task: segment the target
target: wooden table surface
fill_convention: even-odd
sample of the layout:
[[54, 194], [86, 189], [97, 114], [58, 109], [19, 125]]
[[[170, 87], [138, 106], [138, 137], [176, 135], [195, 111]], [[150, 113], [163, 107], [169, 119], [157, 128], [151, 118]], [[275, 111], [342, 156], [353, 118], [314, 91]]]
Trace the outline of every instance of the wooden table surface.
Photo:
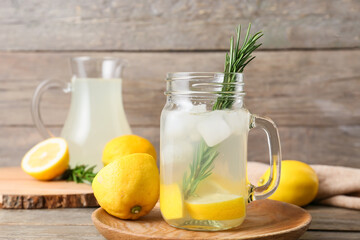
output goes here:
[[[0, 209], [0, 239], [92, 239], [104, 239], [93, 225], [90, 217], [95, 208], [76, 208], [74, 209], [55, 209], [49, 210], [45, 209], [37, 210], [16, 210]], [[330, 207], [310, 205], [306, 209], [311, 213], [313, 220], [309, 229], [300, 239], [324, 239], [329, 240], [342, 239], [340, 240], [360, 239], [360, 211]]]

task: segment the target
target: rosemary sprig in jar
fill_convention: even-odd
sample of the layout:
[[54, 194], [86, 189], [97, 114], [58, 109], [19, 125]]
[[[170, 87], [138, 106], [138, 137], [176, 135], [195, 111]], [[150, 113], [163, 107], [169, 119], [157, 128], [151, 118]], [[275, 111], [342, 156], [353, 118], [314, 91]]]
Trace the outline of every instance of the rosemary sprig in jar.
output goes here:
[[[257, 40], [263, 36], [262, 32], [258, 32], [251, 36], [250, 34], [251, 24], [249, 24], [245, 38], [240, 48], [241, 25], [238, 26], [236, 30], [236, 39], [232, 36], [230, 40], [230, 51], [226, 55], [225, 59], [224, 76], [223, 83], [231, 83], [236, 81], [235, 74], [228, 74], [231, 73], [242, 73], [247, 65], [256, 57], [251, 54], [263, 44], [257, 44]], [[210, 176], [214, 167], [214, 161], [219, 154], [215, 147], [217, 146], [211, 147], [207, 146], [204, 140], [201, 141], [196, 149], [192, 163], [190, 163], [189, 170], [183, 175], [183, 191], [184, 199], [188, 199], [190, 197], [195, 196], [195, 192], [200, 182]], [[233, 95], [228, 93], [221, 93], [218, 97], [213, 107], [213, 110], [222, 110], [231, 108], [234, 101], [233, 99]], [[222, 92], [231, 92], [235, 90], [233, 84], [224, 84], [222, 88]]]
[[[256, 41], [263, 36], [262, 32], [258, 32], [252, 36], [250, 36], [251, 22], [248, 27], [247, 32], [245, 38], [241, 47], [239, 49], [240, 43], [241, 25], [238, 26], [236, 30], [237, 37], [236, 38], [236, 44], [234, 44], [234, 37], [232, 36], [230, 40], [230, 51], [226, 54], [225, 61], [224, 74], [224, 78], [223, 83], [231, 83], [236, 81], [236, 77], [235, 74], [228, 74], [231, 73], [242, 73], [245, 67], [256, 57], [251, 54], [263, 44], [257, 44]], [[213, 107], [213, 110], [218, 110], [227, 109], [231, 108], [234, 100], [232, 94], [226, 93], [221, 93], [221, 96], [218, 97]], [[234, 91], [234, 85], [230, 84], [224, 84], [222, 88], [222, 92], [227, 92]]]
[[199, 144], [194, 155], [193, 162], [189, 165], [190, 170], [189, 174], [185, 173], [183, 177], [183, 190], [184, 198], [186, 199], [194, 195], [196, 189], [201, 181], [210, 176], [212, 171], [214, 167], [213, 163], [215, 158], [220, 154], [216, 151], [215, 147], [208, 147], [202, 139]]

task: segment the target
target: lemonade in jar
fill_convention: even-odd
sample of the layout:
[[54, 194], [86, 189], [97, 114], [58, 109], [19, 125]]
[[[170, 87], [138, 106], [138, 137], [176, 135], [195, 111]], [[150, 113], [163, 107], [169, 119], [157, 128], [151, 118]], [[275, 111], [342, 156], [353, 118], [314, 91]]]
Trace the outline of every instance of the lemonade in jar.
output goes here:
[[[268, 197], [277, 188], [268, 189], [269, 185], [258, 188], [248, 184], [246, 172], [248, 131], [252, 128], [257, 126], [263, 128], [269, 136], [269, 144], [271, 151], [271, 164], [278, 170], [281, 158], [279, 140], [277, 130], [272, 121], [251, 114], [244, 106], [243, 75], [239, 73], [168, 73], [167, 78], [167, 101], [161, 115], [160, 144], [160, 207], [162, 215], [167, 223], [175, 227], [192, 230], [215, 231], [233, 228], [240, 225], [245, 219], [247, 202]], [[227, 77], [233, 79], [232, 83], [223, 84]], [[229, 87], [230, 91], [223, 91]], [[224, 105], [230, 106], [224, 109]], [[278, 177], [274, 180], [278, 181]]]

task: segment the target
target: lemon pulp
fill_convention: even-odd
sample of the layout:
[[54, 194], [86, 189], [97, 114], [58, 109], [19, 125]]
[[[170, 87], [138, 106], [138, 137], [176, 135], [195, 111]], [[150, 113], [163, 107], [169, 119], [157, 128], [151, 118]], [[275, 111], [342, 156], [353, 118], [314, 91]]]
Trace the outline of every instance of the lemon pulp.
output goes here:
[[22, 160], [21, 166], [24, 171], [35, 178], [41, 180], [50, 180], [57, 177], [63, 173], [67, 169], [69, 161], [68, 145], [64, 139], [60, 138], [51, 138], [46, 140], [39, 143], [26, 153]]

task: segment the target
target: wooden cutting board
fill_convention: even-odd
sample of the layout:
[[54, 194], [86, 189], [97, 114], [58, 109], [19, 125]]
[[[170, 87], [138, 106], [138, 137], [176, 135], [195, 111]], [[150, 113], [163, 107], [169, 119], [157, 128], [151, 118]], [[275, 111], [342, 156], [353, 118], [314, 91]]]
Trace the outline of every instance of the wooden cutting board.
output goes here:
[[6, 168], [0, 168], [0, 208], [23, 209], [54, 208], [94, 207], [98, 206], [97, 202], [93, 194], [91, 186], [87, 184], [78, 184], [74, 182], [58, 181], [39, 181], [24, 173], [20, 167], [8, 167]]

